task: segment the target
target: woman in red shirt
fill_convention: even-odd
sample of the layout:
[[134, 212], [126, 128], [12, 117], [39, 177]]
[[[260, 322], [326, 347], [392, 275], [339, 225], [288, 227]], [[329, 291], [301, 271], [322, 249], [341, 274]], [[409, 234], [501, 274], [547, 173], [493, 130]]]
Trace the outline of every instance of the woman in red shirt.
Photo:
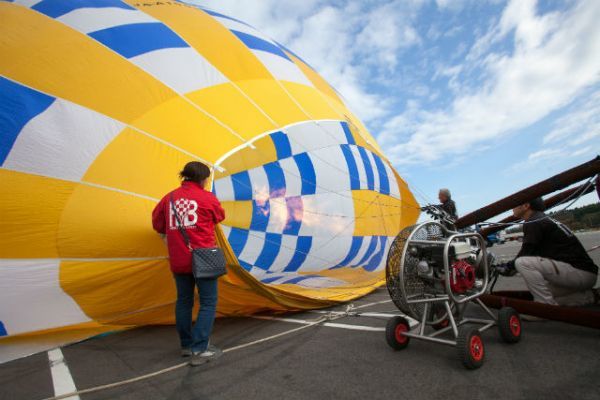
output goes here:
[[[208, 344], [214, 321], [217, 302], [217, 278], [201, 278], [195, 279], [192, 273], [192, 255], [179, 229], [179, 220], [189, 237], [191, 248], [207, 248], [216, 246], [215, 233], [215, 225], [224, 220], [225, 214], [218, 199], [211, 192], [203, 190], [210, 175], [210, 170], [205, 164], [198, 162], [188, 162], [180, 173], [183, 185], [164, 196], [154, 209], [152, 216], [153, 228], [162, 235], [166, 236], [171, 268], [177, 288], [176, 315], [176, 326], [180, 339], [183, 356], [192, 356], [191, 365], [198, 365], [219, 355], [221, 351]], [[192, 327], [192, 313], [195, 285], [198, 289], [200, 306], [196, 322]], [[177, 212], [178, 219], [173, 210]]]

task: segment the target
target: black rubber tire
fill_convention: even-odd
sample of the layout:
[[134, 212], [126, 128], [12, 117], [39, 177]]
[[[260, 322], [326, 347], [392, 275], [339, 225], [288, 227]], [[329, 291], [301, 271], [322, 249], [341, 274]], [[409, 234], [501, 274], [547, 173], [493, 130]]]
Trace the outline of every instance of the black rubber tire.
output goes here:
[[518, 312], [514, 309], [510, 307], [504, 307], [499, 310], [498, 315], [498, 327], [500, 335], [503, 341], [511, 344], [519, 342], [521, 338], [522, 332], [522, 324]]
[[395, 350], [401, 350], [407, 347], [410, 341], [410, 337], [407, 337], [400, 334], [403, 332], [410, 332], [410, 325], [407, 319], [403, 317], [397, 316], [389, 320], [386, 326], [386, 340], [389, 346]]
[[465, 368], [470, 369], [477, 369], [483, 365], [485, 358], [485, 349], [481, 334], [477, 328], [473, 327], [464, 326], [459, 329], [459, 333], [457, 339], [457, 350], [459, 358]]

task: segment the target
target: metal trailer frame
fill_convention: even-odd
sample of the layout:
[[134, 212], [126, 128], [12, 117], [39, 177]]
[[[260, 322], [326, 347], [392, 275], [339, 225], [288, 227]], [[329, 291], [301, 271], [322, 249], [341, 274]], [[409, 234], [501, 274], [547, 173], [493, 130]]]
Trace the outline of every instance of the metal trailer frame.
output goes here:
[[[412, 333], [416, 328], [402, 335], [409, 337], [449, 345], [456, 346], [456, 340], [441, 339], [437, 337], [451, 330], [455, 339], [458, 337], [458, 327], [468, 323], [478, 323], [483, 325], [478, 332], [482, 332], [497, 324], [497, 318], [483, 302], [478, 299], [487, 289], [489, 278], [489, 268], [485, 241], [481, 235], [475, 232], [465, 233], [457, 233], [449, 230], [441, 223], [434, 221], [429, 221], [420, 224], [414, 229], [406, 240], [406, 245], [401, 258], [401, 264], [404, 265], [405, 257], [409, 244], [432, 244], [439, 245], [445, 241], [443, 254], [446, 295], [434, 295], [430, 298], [411, 300], [406, 296], [404, 276], [400, 274], [400, 286], [407, 304], [425, 303], [423, 315], [418, 326], [418, 333]], [[478, 291], [467, 296], [458, 296], [453, 293], [450, 284], [450, 273], [449, 250], [452, 242], [458, 239], [476, 239], [481, 249], [479, 268], [483, 268], [484, 273], [483, 284]], [[450, 325], [427, 335], [425, 330], [431, 309], [431, 303], [443, 302]], [[450, 302], [459, 305], [465, 304], [471, 300], [483, 308], [492, 319], [464, 318], [463, 314], [464, 310], [459, 310], [457, 319], [452, 313]], [[412, 239], [415, 233], [428, 225], [436, 225], [446, 234], [453, 233], [443, 240], [420, 240]]]

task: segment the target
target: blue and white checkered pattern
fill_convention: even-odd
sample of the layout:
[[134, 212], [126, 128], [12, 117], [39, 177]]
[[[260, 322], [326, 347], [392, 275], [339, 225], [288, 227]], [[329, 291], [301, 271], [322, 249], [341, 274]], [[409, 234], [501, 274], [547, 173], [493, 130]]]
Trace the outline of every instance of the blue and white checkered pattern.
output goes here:
[[[353, 236], [355, 213], [351, 190], [370, 190], [397, 197], [399, 192], [392, 170], [380, 157], [356, 144], [345, 122], [331, 121], [320, 121], [317, 127], [313, 121], [299, 124], [269, 135], [277, 152], [278, 160], [247, 171], [243, 171], [215, 181], [214, 189], [220, 201], [252, 201], [253, 212], [249, 230], [224, 226], [229, 242], [241, 265], [265, 283], [285, 283], [300, 277], [292, 274], [299, 272], [315, 272], [330, 268], [360, 267], [370, 272], [383, 267], [392, 236]], [[318, 276], [302, 275], [296, 284], [317, 285]], [[331, 285], [334, 280], [328, 279], [323, 285]]]

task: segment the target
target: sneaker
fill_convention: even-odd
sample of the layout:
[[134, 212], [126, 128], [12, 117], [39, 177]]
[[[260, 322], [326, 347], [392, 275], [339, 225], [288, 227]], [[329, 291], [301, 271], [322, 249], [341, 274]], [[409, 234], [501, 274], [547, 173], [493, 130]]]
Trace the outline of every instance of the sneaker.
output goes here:
[[216, 360], [218, 358], [222, 355], [222, 351], [214, 346], [210, 346], [203, 352], [193, 352], [192, 357], [190, 361], [190, 366], [197, 366], [201, 365], [210, 361]]
[[181, 356], [184, 357], [190, 357], [192, 356], [192, 352], [191, 348], [182, 348], [181, 351]]

